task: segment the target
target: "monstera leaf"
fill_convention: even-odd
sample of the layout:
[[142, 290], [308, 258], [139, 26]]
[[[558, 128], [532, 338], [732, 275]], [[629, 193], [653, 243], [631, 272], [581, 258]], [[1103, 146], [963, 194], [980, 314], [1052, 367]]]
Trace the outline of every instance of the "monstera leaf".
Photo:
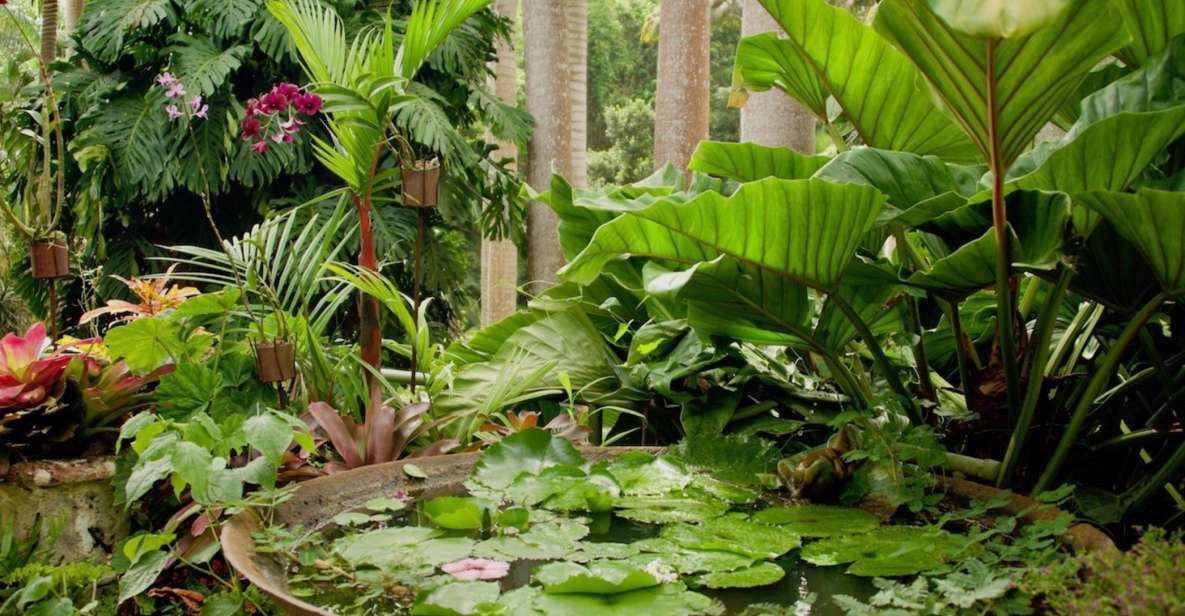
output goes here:
[[778, 87], [803, 103], [824, 121], [828, 120], [823, 92], [834, 99], [865, 143], [874, 147], [940, 156], [955, 162], [977, 162], [975, 149], [920, 88], [920, 75], [908, 59], [845, 9], [831, 6], [823, 0], [760, 0], [762, 4], [788, 35], [784, 40], [768, 34], [745, 40], [739, 48], [734, 82], [749, 90], [757, 91]]
[[1118, 51], [1115, 55], [1130, 67], [1140, 66], [1161, 52], [1172, 38], [1185, 32], [1185, 4], [1175, 0], [1116, 0], [1128, 30], [1132, 35], [1131, 43]]
[[686, 265], [712, 261], [722, 255], [797, 283], [821, 289], [834, 288], [863, 237], [872, 226], [886, 198], [870, 187], [838, 184], [817, 179], [787, 181], [768, 179], [744, 185], [729, 198], [711, 192], [698, 195], [686, 203], [659, 199], [654, 205], [626, 213], [599, 228], [589, 244], [560, 274], [565, 278], [581, 284], [591, 282], [608, 263], [633, 256]]
[[874, 27], [888, 38], [920, 69], [949, 115], [959, 124], [986, 160], [997, 150], [1001, 166], [1006, 169], [1028, 146], [1034, 137], [1098, 62], [1130, 40], [1118, 11], [1106, 0], [1076, 0], [1053, 22], [1021, 36], [1028, 27], [1017, 30], [1017, 36], [1003, 39], [983, 38], [957, 30], [933, 12], [927, 0], [887, 0], [879, 5]]
[[1185, 235], [1185, 193], [1144, 189], [1134, 194], [1097, 191], [1084, 193], [1077, 199], [1103, 216], [1119, 234], [1138, 248], [1166, 291], [1178, 291], [1185, 288], [1185, 244], [1182, 240]]
[[736, 181], [742, 183], [751, 182], [770, 177], [789, 180], [808, 178], [831, 160], [826, 156], [807, 156], [784, 147], [770, 147], [749, 143], [732, 143], [713, 141], [702, 141], [695, 150], [688, 165], [689, 170]]

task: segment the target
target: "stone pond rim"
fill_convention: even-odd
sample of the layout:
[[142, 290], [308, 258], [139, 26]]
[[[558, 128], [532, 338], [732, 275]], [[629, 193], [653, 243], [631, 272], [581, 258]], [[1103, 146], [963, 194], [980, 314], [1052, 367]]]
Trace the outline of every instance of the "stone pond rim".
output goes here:
[[[288, 525], [299, 525], [311, 530], [327, 525], [335, 514], [363, 507], [368, 500], [402, 490], [420, 499], [456, 493], [457, 488], [466, 480], [481, 452], [472, 452], [402, 460], [350, 470], [314, 479], [300, 484], [292, 498], [274, 509], [274, 521]], [[331, 612], [289, 594], [284, 569], [268, 557], [259, 555], [251, 535], [262, 528], [262, 520], [257, 509], [247, 509], [233, 517], [222, 531], [221, 540], [224, 554], [230, 565], [250, 582], [271, 597], [285, 613], [295, 616], [336, 616]], [[1063, 543], [1075, 549], [1102, 553], [1117, 552], [1117, 548], [1108, 536], [1095, 526], [1076, 522], [1062, 538]], [[945, 488], [949, 496], [966, 500], [985, 500], [1001, 496], [1005, 491], [962, 479], [939, 477], [939, 484]], [[1004, 509], [1031, 522], [1051, 519], [1062, 513], [1057, 508], [1039, 503], [1023, 495], [1011, 494]], [[583, 447], [579, 450], [589, 460], [605, 459], [631, 451], [660, 451], [655, 448], [623, 447]], [[427, 479], [411, 479], [402, 470], [406, 464], [415, 464], [427, 475]]]

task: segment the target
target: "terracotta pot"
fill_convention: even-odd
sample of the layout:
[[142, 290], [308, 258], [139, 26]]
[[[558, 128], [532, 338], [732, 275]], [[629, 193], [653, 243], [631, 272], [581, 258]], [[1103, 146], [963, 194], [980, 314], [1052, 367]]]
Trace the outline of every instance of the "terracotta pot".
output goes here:
[[264, 383], [271, 383], [289, 381], [294, 379], [296, 375], [295, 358], [295, 349], [291, 342], [284, 340], [255, 343], [255, 347], [257, 377]]
[[431, 208], [438, 206], [440, 174], [440, 167], [437, 161], [421, 161], [414, 167], [402, 169], [402, 189], [403, 205], [410, 207]]
[[69, 276], [69, 250], [64, 242], [47, 240], [33, 242], [30, 246], [31, 274], [34, 279], [55, 279]]

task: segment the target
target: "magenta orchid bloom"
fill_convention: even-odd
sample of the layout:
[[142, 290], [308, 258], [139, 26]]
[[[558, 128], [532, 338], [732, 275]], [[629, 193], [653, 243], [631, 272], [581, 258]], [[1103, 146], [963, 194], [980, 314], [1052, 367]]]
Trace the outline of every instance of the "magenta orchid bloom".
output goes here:
[[469, 558], [443, 565], [441, 569], [455, 578], [464, 581], [493, 580], [505, 577], [509, 572], [509, 563], [495, 560], [476, 558]]
[[50, 346], [44, 323], [35, 323], [22, 338], [10, 333], [0, 339], [0, 408], [29, 407], [40, 404], [58, 383], [64, 371], [71, 360], [70, 356], [53, 356], [42, 359], [42, 354]]
[[157, 81], [160, 86], [167, 89], [173, 86], [177, 81], [175, 77], [170, 73], [166, 72], [158, 76]]
[[322, 99], [318, 95], [302, 93], [301, 88], [291, 83], [282, 83], [276, 85], [269, 91], [247, 101], [246, 116], [241, 127], [241, 138], [251, 144], [252, 150], [258, 153], [268, 152], [268, 142], [281, 143], [292, 143], [304, 124], [299, 115], [310, 116], [319, 113], [323, 105]]

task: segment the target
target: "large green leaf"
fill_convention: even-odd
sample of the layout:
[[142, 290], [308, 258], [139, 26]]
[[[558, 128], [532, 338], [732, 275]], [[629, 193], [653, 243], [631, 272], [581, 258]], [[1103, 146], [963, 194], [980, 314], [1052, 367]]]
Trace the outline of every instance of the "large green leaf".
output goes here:
[[185, 86], [189, 95], [209, 96], [219, 89], [241, 64], [244, 56], [249, 53], [250, 47], [246, 45], [235, 45], [224, 49], [211, 38], [178, 34], [173, 37], [169, 50], [173, 57], [173, 68]]
[[843, 185], [816, 179], [787, 181], [772, 178], [744, 185], [728, 199], [716, 193], [704, 193], [683, 204], [661, 199], [652, 206], [629, 212], [600, 227], [587, 247], [563, 271], [561, 276], [578, 283], [591, 282], [609, 262], [634, 256], [687, 265], [710, 261], [722, 255], [801, 284], [828, 290], [836, 286], [857, 246], [872, 226], [884, 202], [884, 196], [869, 187], [847, 184]]
[[618, 561], [601, 560], [591, 562], [586, 565], [569, 562], [556, 562], [544, 564], [533, 572], [533, 579], [541, 585], [548, 594], [580, 594], [611, 595], [660, 585], [661, 581], [652, 573], [640, 567]]
[[[1033, 138], [1060, 107], [1073, 94], [1088, 72], [1109, 54], [1130, 40], [1118, 11], [1106, 0], [1076, 0], [1057, 20], [1025, 36], [991, 41], [954, 30], [931, 10], [926, 0], [887, 0], [879, 5], [875, 22], [876, 29], [891, 39], [919, 68], [944, 106], [986, 159], [998, 147], [1002, 165], [1006, 168], [1028, 147]], [[989, 106], [989, 92], [995, 94]]]
[[1175, 36], [1185, 32], [1185, 4], [1177, 0], [1116, 0], [1128, 30], [1133, 36], [1130, 44], [1118, 51], [1117, 56], [1126, 64], [1131, 67], [1141, 66], [1150, 58], [1159, 54]]
[[1097, 191], [1082, 193], [1077, 199], [1099, 213], [1115, 228], [1118, 233], [1138, 248], [1157, 276], [1164, 289], [1170, 291], [1179, 291], [1185, 288], [1185, 193], [1143, 189], [1134, 194]]
[[736, 181], [742, 183], [755, 181], [769, 177], [791, 180], [808, 178], [827, 163], [830, 158], [826, 156], [807, 156], [784, 147], [770, 147], [749, 143], [732, 143], [713, 141], [702, 141], [697, 147], [688, 165], [689, 170]]
[[[1007, 196], [1011, 239], [1009, 243], [1013, 266], [1036, 270], [1047, 270], [1057, 264], [1063, 245], [1069, 234], [1070, 210], [1068, 197], [1064, 194], [1027, 191], [1017, 191]], [[909, 279], [909, 283], [937, 291], [953, 291], [957, 294], [970, 293], [995, 281], [994, 269], [996, 246], [994, 232], [989, 228], [979, 238], [965, 244], [950, 254], [934, 262], [930, 270], [913, 274]]]
[[91, 0], [83, 13], [83, 19], [79, 27], [83, 47], [103, 61], [110, 62], [115, 60], [123, 47], [124, 41], [134, 30], [151, 27], [174, 16], [174, 8], [172, 0]]
[[905, 210], [919, 203], [951, 192], [968, 198], [976, 192], [978, 180], [986, 169], [982, 166], [965, 166], [948, 164], [936, 157], [870, 148], [856, 148], [837, 156], [818, 171], [814, 176], [838, 182], [847, 182], [872, 186], [888, 197], [888, 204], [900, 210]]
[[[1088, 96], [1082, 101], [1080, 117], [1063, 139], [1043, 143], [1018, 159], [1009, 173], [1009, 187], [1059, 191], [1073, 193], [1089, 190], [1121, 190], [1129, 186], [1162, 151], [1185, 132], [1185, 37], [1179, 37], [1144, 67]], [[1106, 151], [1108, 156], [1098, 156], [1100, 151]]]
[[727, 551], [753, 558], [772, 560], [801, 545], [801, 535], [785, 528], [751, 521], [742, 514], [732, 514], [695, 524], [677, 524], [664, 527], [661, 532], [661, 537], [689, 549]]
[[[837, 103], [866, 144], [874, 147], [940, 156], [955, 162], [976, 162], [975, 149], [950, 121], [942, 115], [921, 88], [920, 74], [905, 57], [845, 9], [831, 6], [823, 0], [760, 0], [762, 4], [787, 33], [786, 40], [764, 35], [760, 45], [742, 45], [737, 62], [738, 80], [746, 88], [756, 90], [799, 84], [807, 85], [788, 89], [787, 93], [801, 101], [826, 120], [828, 115], [814, 83], [818, 83]], [[747, 75], [744, 68], [759, 63], [778, 64], [786, 75], [802, 75], [808, 67], [814, 74], [814, 81], [806, 77], [787, 83], [786, 79], [769, 80], [770, 71]]]
[[792, 96], [820, 118], [827, 118], [827, 101], [830, 95], [823, 83], [821, 75], [793, 42], [783, 39], [778, 33], [770, 32], [742, 38], [738, 43], [734, 69], [734, 80], [737, 86], [730, 101], [730, 106], [741, 106], [747, 98], [747, 91], [761, 91], [776, 88]]
[[909, 575], [936, 568], [944, 561], [965, 551], [971, 543], [969, 539], [937, 529], [905, 526], [885, 526], [863, 534], [834, 536], [805, 546], [802, 551], [802, 559], [815, 565], [826, 566], [848, 563], [853, 563], [847, 572], [854, 575], [883, 577]]
[[1009, 38], [1025, 35], [1055, 20], [1071, 1], [1069, 0], [927, 0], [935, 13], [957, 30], [980, 37]]
[[488, 488], [499, 490], [509, 487], [520, 474], [537, 475], [545, 469], [557, 465], [580, 465], [583, 461], [582, 457], [569, 441], [538, 428], [532, 428], [514, 434], [500, 441], [485, 451], [474, 467], [470, 477], [472, 483]]
[[813, 504], [784, 507], [772, 507], [764, 509], [753, 514], [752, 519], [757, 522], [782, 526], [804, 537], [826, 537], [864, 533], [875, 529], [880, 526], [879, 518], [860, 509]]

